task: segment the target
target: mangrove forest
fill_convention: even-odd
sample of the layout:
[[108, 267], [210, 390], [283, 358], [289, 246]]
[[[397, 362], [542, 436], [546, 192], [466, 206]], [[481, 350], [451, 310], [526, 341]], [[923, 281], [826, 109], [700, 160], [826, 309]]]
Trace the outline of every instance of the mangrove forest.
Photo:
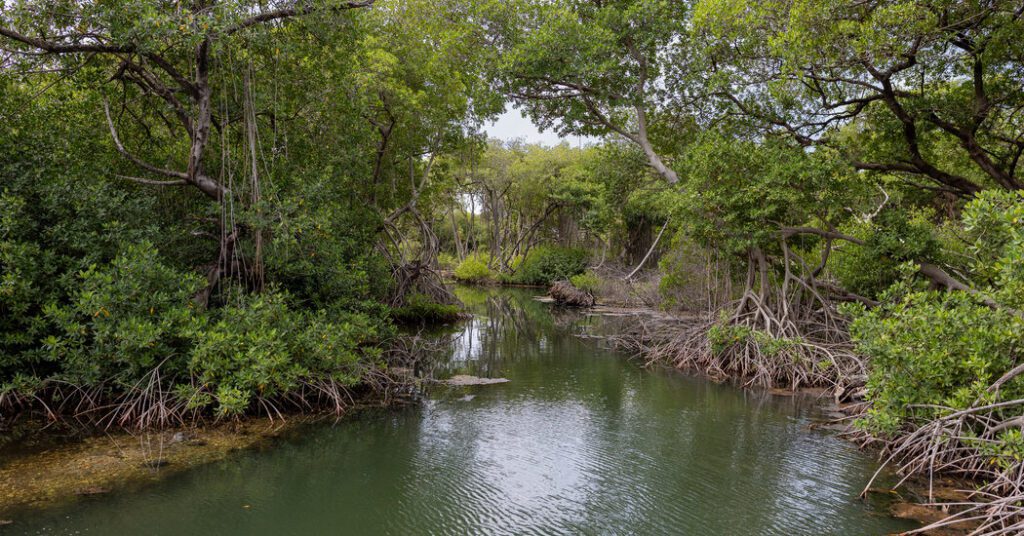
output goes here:
[[0, 534], [1024, 534], [1024, 2], [1002, 0], [0, 0]]

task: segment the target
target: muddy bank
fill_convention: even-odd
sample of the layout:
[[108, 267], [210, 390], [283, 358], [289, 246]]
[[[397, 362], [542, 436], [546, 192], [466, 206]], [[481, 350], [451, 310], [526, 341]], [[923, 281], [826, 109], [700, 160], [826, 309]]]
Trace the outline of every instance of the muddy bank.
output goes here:
[[[309, 406], [299, 413], [276, 414], [275, 418], [264, 416], [247, 416], [229, 421], [200, 421], [176, 428], [133, 430], [117, 429], [106, 431], [68, 421], [45, 421], [33, 416], [0, 424], [0, 528], [37, 509], [149, 483], [187, 469], [225, 459], [235, 451], [269, 446], [279, 437], [300, 433], [310, 425], [338, 420], [351, 413], [369, 408], [404, 405], [413, 402], [412, 378], [394, 366], [394, 373], [378, 376], [374, 391], [356, 392], [345, 405], [333, 408]], [[411, 354], [412, 350], [395, 345], [394, 354]]]
[[89, 437], [59, 445], [52, 445], [35, 452], [23, 452], [29, 449], [15, 444], [0, 451], [0, 524], [16, 524], [19, 516], [30, 515], [32, 510], [136, 485], [142, 485], [192, 467], [221, 460], [238, 450], [268, 445], [274, 439], [312, 422], [313, 418], [295, 417], [288, 420], [259, 418], [194, 428], [136, 433], [119, 432]]

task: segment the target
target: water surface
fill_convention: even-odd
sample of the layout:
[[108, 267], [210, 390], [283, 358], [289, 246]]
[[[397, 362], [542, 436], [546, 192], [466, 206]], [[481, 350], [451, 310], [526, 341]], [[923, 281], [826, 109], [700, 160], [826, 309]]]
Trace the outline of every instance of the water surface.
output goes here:
[[884, 505], [861, 502], [857, 496], [875, 468], [873, 458], [827, 433], [807, 429], [816, 413], [815, 405], [794, 398], [770, 397], [668, 372], [645, 371], [616, 354], [572, 335], [600, 320], [533, 302], [530, 290], [460, 291], [477, 316], [456, 329], [453, 349], [438, 366], [444, 372], [510, 378], [506, 385], [432, 389], [424, 405], [398, 410], [367, 410], [333, 425], [321, 426], [265, 450], [242, 453], [228, 460], [179, 474], [144, 488], [84, 500], [63, 507], [37, 512], [0, 531], [4, 534], [151, 534], [156, 535], [445, 534], [887, 534], [916, 526], [887, 516]]

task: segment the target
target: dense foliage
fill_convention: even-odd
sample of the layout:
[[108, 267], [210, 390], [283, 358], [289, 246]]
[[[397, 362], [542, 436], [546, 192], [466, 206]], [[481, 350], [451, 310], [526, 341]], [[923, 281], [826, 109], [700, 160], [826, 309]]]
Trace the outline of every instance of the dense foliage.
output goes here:
[[[566, 279], [590, 293], [704, 313], [707, 321], [681, 331], [654, 352], [675, 363], [770, 386], [824, 386], [839, 398], [866, 397], [872, 409], [861, 421], [866, 431], [898, 441], [912, 471], [942, 462], [977, 477], [980, 459], [1006, 470], [999, 493], [1024, 494], [1023, 460], [999, 450], [1020, 436], [1024, 369], [1020, 364], [1024, 311], [1024, 120], [1024, 11], [1017, 2], [873, 1], [623, 0], [600, 2], [533, 0], [319, 0], [266, 2], [78, 3], [0, 2], [0, 408], [83, 407], [78, 401], [156, 400], [194, 414], [235, 414], [288, 400], [349, 389], [380, 366], [376, 346], [396, 321], [455, 318], [457, 302], [437, 274], [441, 268], [463, 282], [546, 284]], [[596, 137], [597, 144], [547, 146], [488, 139], [478, 128], [509, 104], [559, 134]], [[918, 457], [920, 430], [934, 431], [931, 458]], [[150, 422], [145, 415], [121, 414], [118, 422]]]
[[423, 239], [415, 236], [420, 206], [431, 207], [434, 162], [472, 142], [472, 123], [500, 110], [501, 98], [480, 80], [491, 51], [477, 45], [485, 32], [469, 16], [490, 6], [428, 2], [319, 2], [139, 4], [21, 2], [0, 4], [0, 380], [0, 415], [11, 418], [24, 409], [120, 426], [165, 425], [193, 416], [235, 414], [320, 403], [339, 408], [349, 400], [345, 392], [381, 367], [379, 346], [393, 331], [390, 320], [418, 316], [452, 318], [455, 308], [421, 292], [435, 288], [415, 268], [431, 260]]
[[[581, 2], [537, 1], [524, 2], [528, 16], [504, 27], [501, 86], [534, 120], [569, 134], [607, 135], [632, 148], [663, 185], [647, 214], [660, 215], [671, 235], [661, 260], [663, 305], [705, 306], [715, 312], [707, 323], [679, 334], [651, 351], [679, 365], [749, 377], [751, 383], [797, 385], [809, 383], [829, 388], [838, 396], [866, 396], [873, 410], [861, 421], [868, 431], [892, 439], [895, 458], [910, 472], [941, 468], [992, 479], [986, 492], [1024, 497], [1020, 452], [1022, 292], [1020, 243], [1024, 96], [1024, 12], [1017, 2], [880, 1], [782, 2], [741, 0]], [[982, 530], [1020, 531], [1023, 522], [1009, 500], [984, 508]], [[613, 220], [630, 221], [622, 198], [610, 204]]]
[[584, 272], [587, 266], [589, 254], [583, 249], [542, 245], [535, 248], [525, 257], [511, 280], [516, 283], [538, 285], [548, 285], [559, 280], [565, 280]]
[[494, 278], [494, 273], [488, 267], [486, 258], [480, 254], [471, 254], [464, 259], [454, 268], [453, 275], [457, 280], [470, 283], [481, 283], [489, 281]]
[[[1020, 263], [1024, 245], [1024, 195], [1006, 192], [985, 192], [965, 206], [963, 221], [965, 262], [963, 268], [976, 291], [953, 293], [931, 290], [912, 279], [903, 279], [884, 292], [882, 305], [869, 309], [862, 306], [850, 311], [857, 318], [850, 327], [861, 351], [871, 359], [871, 374], [868, 384], [873, 407], [865, 424], [876, 430], [891, 433], [906, 425], [911, 416], [935, 416], [949, 410], [964, 410], [974, 404], [1018, 399], [1024, 396], [1024, 377], [1008, 377], [996, 391], [989, 387], [1016, 366], [1024, 350], [1024, 318], [1019, 311], [1024, 299]], [[1006, 306], [994, 307], [984, 302], [995, 299]], [[916, 269], [912, 264], [903, 270], [911, 276]]]

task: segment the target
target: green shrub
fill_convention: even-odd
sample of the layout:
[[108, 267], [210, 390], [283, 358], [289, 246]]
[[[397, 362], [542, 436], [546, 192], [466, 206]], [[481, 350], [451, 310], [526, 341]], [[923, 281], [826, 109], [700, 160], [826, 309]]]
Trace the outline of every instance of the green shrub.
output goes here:
[[522, 262], [512, 278], [513, 282], [521, 284], [540, 285], [550, 285], [553, 281], [568, 279], [573, 276], [583, 273], [587, 266], [589, 255], [585, 250], [577, 248], [567, 248], [555, 246], [541, 245], [532, 249]]
[[887, 210], [880, 213], [871, 224], [857, 224], [845, 232], [866, 241], [862, 247], [840, 247], [835, 249], [830, 266], [831, 273], [840, 281], [842, 287], [860, 295], [875, 297], [899, 279], [899, 265], [907, 261], [922, 262], [934, 262], [939, 260], [940, 244], [936, 236], [937, 229], [929, 220], [929, 214], [920, 211], [909, 214], [895, 210]]
[[439, 267], [443, 270], [454, 270], [458, 266], [459, 262], [456, 256], [445, 252], [442, 252], [438, 254], [437, 262]]
[[483, 282], [494, 279], [493, 274], [487, 265], [486, 255], [476, 253], [465, 258], [454, 271], [454, 277], [459, 281], [475, 283]]
[[[0, 149], [0, 243], [0, 384], [19, 372], [45, 377], [60, 371], [61, 365], [43, 345], [48, 337], [62, 335], [62, 329], [46, 313], [47, 306], [65, 306], [74, 302], [82, 284], [81, 276], [92, 267], [101, 270], [109, 269], [114, 258], [125, 251], [124, 244], [160, 243], [172, 247], [171, 240], [163, 236], [177, 231], [173, 223], [159, 226], [142, 223], [149, 214], [156, 212], [149, 198], [135, 199], [99, 180], [40, 180], [41, 169], [20, 176], [15, 170], [9, 173], [7, 166], [30, 166], [35, 162], [3, 158], [4, 150]], [[173, 259], [161, 254], [159, 263], [165, 268], [187, 272]]]
[[725, 353], [734, 347], [749, 343], [756, 344], [759, 350], [764, 356], [773, 358], [781, 356], [797, 347], [801, 341], [795, 339], [778, 337], [767, 332], [747, 326], [732, 324], [728, 323], [727, 318], [721, 318], [708, 329], [708, 339], [713, 353], [717, 355]]
[[601, 284], [601, 280], [598, 275], [591, 271], [587, 271], [570, 277], [570, 281], [572, 285], [581, 290], [588, 292], [592, 294], [596, 294]]
[[164, 264], [152, 244], [143, 242], [128, 247], [109, 264], [90, 267], [80, 274], [80, 286], [67, 305], [50, 305], [45, 308], [47, 316], [59, 329], [57, 334], [46, 337], [43, 342], [53, 360], [60, 363], [59, 375], [72, 382], [81, 385], [112, 381], [121, 386], [129, 386], [163, 363], [166, 373], [180, 372], [180, 357], [187, 352], [191, 344], [190, 327], [198, 320], [190, 298], [205, 284], [205, 280], [197, 274], [178, 271]]
[[168, 267], [150, 242], [127, 246], [111, 263], [91, 266], [79, 275], [79, 288], [65, 305], [51, 304], [45, 308], [46, 317], [56, 328], [56, 333], [42, 339], [48, 360], [57, 365], [56, 372], [41, 378], [17, 373], [0, 387], [0, 391], [29, 395], [53, 378], [83, 386], [105, 385], [110, 396], [136, 388], [156, 369], [162, 382], [195, 409], [213, 409], [220, 414], [237, 414], [253, 408], [257, 398], [270, 399], [294, 392], [303, 382], [329, 380], [349, 386], [359, 381], [365, 364], [377, 355], [365, 345], [374, 342], [380, 328], [373, 318], [363, 314], [296, 311], [289, 306], [287, 295], [271, 289], [257, 295], [229, 297], [229, 305], [209, 311], [196, 311], [190, 298], [206, 283], [200, 275]]
[[[311, 309], [348, 308], [362, 308], [367, 301], [383, 301], [388, 294], [393, 281], [388, 263], [367, 246], [374, 238], [376, 231], [367, 224], [373, 219], [362, 209], [347, 210], [332, 203], [327, 193], [314, 190], [301, 193], [309, 203], [287, 205], [281, 208], [288, 214], [273, 230], [265, 251], [266, 276], [296, 301]], [[319, 204], [313, 207], [314, 200]]]
[[[846, 310], [855, 312], [851, 330], [859, 351], [871, 359], [867, 394], [873, 406], [864, 424], [874, 432], [895, 433], [916, 410], [917, 416], [926, 418], [937, 414], [939, 410], [923, 408], [912, 410], [908, 406], [944, 406], [961, 409], [986, 396], [987, 387], [1013, 366], [1024, 347], [1024, 321], [1009, 312], [994, 309], [978, 303], [977, 299], [963, 292], [916, 291], [900, 283], [885, 295], [893, 302], [871, 310], [851, 306]], [[1018, 377], [1001, 388], [1002, 397], [1018, 398], [1024, 394], [1024, 379]]]
[[521, 266], [524, 260], [524, 256], [520, 254], [512, 257], [512, 258], [509, 262], [509, 267], [513, 273], [517, 271]]
[[178, 386], [179, 395], [187, 398], [196, 408], [215, 403], [215, 410], [221, 414], [238, 414], [250, 409], [258, 398], [272, 399], [293, 391], [306, 381], [330, 380], [345, 385], [353, 385], [359, 381], [365, 363], [377, 354], [364, 346], [376, 337], [375, 331], [364, 315], [352, 314], [345, 318], [328, 319], [324, 312], [307, 312], [290, 309], [285, 294], [271, 290], [258, 295], [245, 296], [237, 303], [218, 310], [214, 321], [198, 323], [193, 332], [194, 346], [189, 357], [188, 370], [192, 383]]
[[405, 323], [445, 323], [457, 320], [462, 316], [462, 309], [458, 305], [437, 303], [425, 295], [418, 293], [408, 297], [405, 305], [391, 310], [391, 316], [395, 321]]
[[[928, 418], [942, 412], [934, 406], [962, 409], [977, 401], [990, 402], [997, 396], [1004, 400], [1024, 397], [1024, 378], [1018, 377], [1004, 384], [997, 394], [988, 392], [990, 385], [1018, 363], [1024, 351], [1024, 319], [1015, 311], [1024, 301], [1024, 202], [1024, 195], [1008, 192], [984, 192], [965, 207], [963, 224], [969, 244], [967, 251], [973, 258], [969, 283], [980, 295], [959, 291], [926, 291], [926, 283], [915, 278], [916, 265], [908, 262], [902, 266], [903, 279], [883, 293], [883, 305], [873, 309], [850, 305], [845, 310], [853, 316], [851, 331], [860, 351], [871, 359], [867, 393], [873, 407], [862, 425], [877, 433], [893, 433], [914, 417]], [[1000, 305], [994, 308], [982, 302], [985, 297]]]
[[968, 252], [972, 259], [969, 268], [973, 280], [998, 302], [1006, 306], [1019, 309], [1024, 308], [1024, 193], [986, 191], [966, 206], [963, 217], [967, 238], [971, 241]]

